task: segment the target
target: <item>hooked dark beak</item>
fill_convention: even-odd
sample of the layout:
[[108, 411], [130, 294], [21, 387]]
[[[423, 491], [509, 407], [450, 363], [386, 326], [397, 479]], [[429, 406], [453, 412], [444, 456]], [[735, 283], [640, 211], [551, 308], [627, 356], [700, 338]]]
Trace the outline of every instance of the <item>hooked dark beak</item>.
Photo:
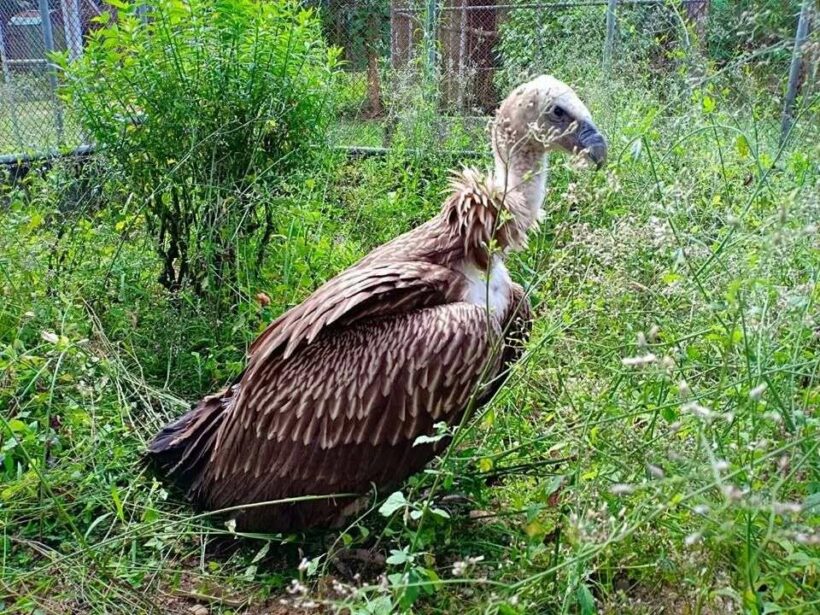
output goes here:
[[607, 143], [595, 125], [590, 121], [585, 120], [580, 123], [577, 135], [578, 144], [581, 151], [585, 152], [590, 159], [595, 163], [598, 169], [602, 168], [605, 164], [607, 153]]

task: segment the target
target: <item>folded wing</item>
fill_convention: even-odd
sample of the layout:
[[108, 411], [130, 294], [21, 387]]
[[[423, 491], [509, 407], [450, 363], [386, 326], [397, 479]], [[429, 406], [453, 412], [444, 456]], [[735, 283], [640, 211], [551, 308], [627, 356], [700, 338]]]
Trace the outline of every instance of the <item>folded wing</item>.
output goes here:
[[[412, 445], [418, 436], [433, 434], [435, 422], [456, 423], [483, 385], [497, 374], [501, 361], [501, 326], [480, 307], [460, 302], [418, 309], [397, 315], [380, 317], [322, 334], [308, 344], [300, 345], [286, 357], [274, 353], [255, 367], [253, 378], [243, 377], [235, 404], [231, 407], [217, 439], [200, 498], [211, 508], [306, 495], [368, 491], [372, 486], [394, 485], [422, 467], [445, 443]], [[251, 526], [277, 527], [297, 523], [304, 526], [329, 522], [336, 512], [336, 504], [322, 501], [295, 506], [248, 510], [248, 514], [259, 518]], [[287, 521], [277, 518], [287, 514]]]

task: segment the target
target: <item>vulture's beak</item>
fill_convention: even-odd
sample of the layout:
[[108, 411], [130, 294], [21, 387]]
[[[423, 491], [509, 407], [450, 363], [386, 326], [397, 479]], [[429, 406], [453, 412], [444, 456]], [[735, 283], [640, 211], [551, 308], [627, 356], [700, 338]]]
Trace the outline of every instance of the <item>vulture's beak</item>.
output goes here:
[[598, 169], [602, 168], [605, 164], [607, 153], [607, 145], [606, 141], [597, 128], [594, 123], [588, 120], [583, 120], [578, 127], [577, 137], [578, 145], [580, 150], [586, 153], [589, 158], [595, 163]]

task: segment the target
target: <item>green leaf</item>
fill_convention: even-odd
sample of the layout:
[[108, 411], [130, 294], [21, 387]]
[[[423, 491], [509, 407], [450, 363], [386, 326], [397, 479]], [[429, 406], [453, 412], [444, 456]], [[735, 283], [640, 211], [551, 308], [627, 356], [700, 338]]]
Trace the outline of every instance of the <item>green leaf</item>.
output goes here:
[[747, 158], [750, 154], [750, 149], [748, 141], [744, 135], [739, 135], [735, 142], [735, 146], [739, 156], [742, 158]]
[[97, 517], [89, 526], [84, 535], [84, 539], [88, 539], [89, 536], [95, 527], [107, 518], [112, 514], [108, 512]]
[[557, 492], [564, 482], [565, 478], [563, 475], [557, 475], [552, 477], [545, 489], [545, 495], [549, 496]]
[[390, 615], [395, 612], [394, 606], [390, 596], [380, 596], [368, 604], [366, 613], [374, 615]]
[[716, 105], [714, 99], [707, 95], [703, 99], [702, 104], [704, 112], [708, 114], [714, 112]]
[[596, 610], [594, 597], [589, 588], [585, 583], [581, 583], [576, 590], [576, 598], [580, 609], [581, 615], [591, 615], [597, 612]]
[[820, 491], [818, 491], [809, 495], [803, 503], [803, 507], [806, 512], [808, 512], [816, 508], [820, 508]]
[[255, 564], [261, 560], [266, 556], [269, 551], [270, 547], [270, 542], [266, 542], [262, 547], [255, 555], [251, 563]]
[[111, 493], [112, 499], [115, 505], [117, 516], [121, 521], [124, 521], [124, 517], [123, 504], [119, 495], [116, 485], [112, 484], [111, 489]]
[[24, 433], [28, 431], [26, 424], [22, 421], [16, 418], [8, 421], [8, 426], [13, 433]]
[[386, 517], [391, 515], [399, 509], [404, 507], [408, 504], [403, 494], [399, 490], [390, 495], [380, 507], [379, 512], [381, 515]]
[[407, 562], [409, 558], [408, 553], [404, 550], [391, 550], [391, 555], [385, 560], [387, 564], [392, 565], [399, 565]]

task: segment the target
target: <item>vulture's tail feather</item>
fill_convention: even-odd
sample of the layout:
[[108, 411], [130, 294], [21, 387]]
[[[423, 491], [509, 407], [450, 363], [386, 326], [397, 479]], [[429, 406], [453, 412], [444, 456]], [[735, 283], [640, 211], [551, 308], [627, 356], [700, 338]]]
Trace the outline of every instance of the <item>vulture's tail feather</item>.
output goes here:
[[206, 397], [192, 409], [175, 421], [165, 426], [148, 445], [148, 457], [155, 465], [164, 474], [191, 499], [195, 499], [203, 481], [206, 466], [210, 459], [219, 429], [223, 422], [234, 393], [233, 388], [229, 388], [219, 393]]

